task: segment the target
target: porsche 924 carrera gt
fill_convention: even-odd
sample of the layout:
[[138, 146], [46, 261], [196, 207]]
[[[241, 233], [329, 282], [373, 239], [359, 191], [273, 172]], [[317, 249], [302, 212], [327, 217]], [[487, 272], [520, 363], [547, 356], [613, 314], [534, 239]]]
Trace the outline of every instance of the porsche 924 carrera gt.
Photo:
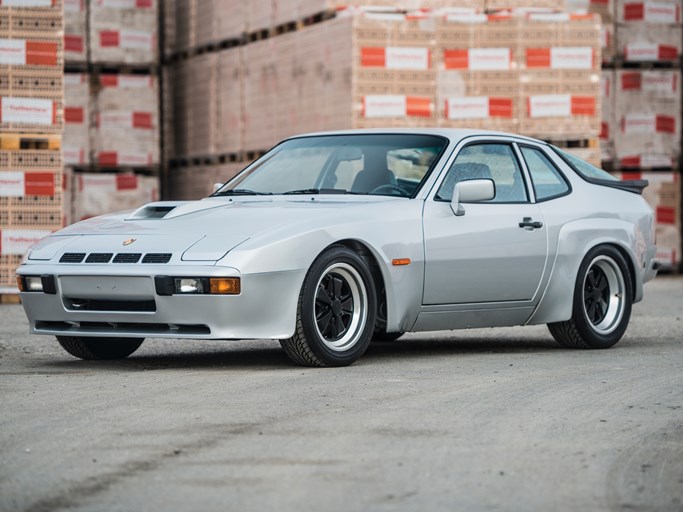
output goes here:
[[643, 284], [656, 275], [653, 212], [641, 195], [646, 181], [623, 182], [563, 150], [538, 140], [505, 133], [452, 129], [326, 131], [285, 140], [202, 200], [194, 201], [165, 201], [76, 223], [42, 240], [29, 251], [16, 273], [21, 297], [33, 333], [54, 335], [67, 352], [82, 359], [120, 359], [133, 353], [146, 337], [208, 339], [276, 339], [294, 363], [312, 366], [344, 366], [358, 360], [373, 340], [393, 340], [407, 332], [521, 325], [547, 324], [551, 335], [564, 347], [597, 349], [611, 347], [623, 336], [629, 322], [632, 304], [643, 299]]

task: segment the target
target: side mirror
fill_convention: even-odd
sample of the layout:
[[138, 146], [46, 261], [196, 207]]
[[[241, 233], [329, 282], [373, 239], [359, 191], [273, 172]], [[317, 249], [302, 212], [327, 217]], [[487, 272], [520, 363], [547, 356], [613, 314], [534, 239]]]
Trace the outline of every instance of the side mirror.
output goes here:
[[216, 192], [225, 184], [221, 183], [214, 183], [213, 186], [213, 192]]
[[451, 208], [456, 216], [461, 216], [466, 213], [461, 203], [466, 203], [492, 200], [495, 196], [495, 186], [493, 180], [489, 179], [477, 179], [456, 183], [452, 197], [451, 204]]

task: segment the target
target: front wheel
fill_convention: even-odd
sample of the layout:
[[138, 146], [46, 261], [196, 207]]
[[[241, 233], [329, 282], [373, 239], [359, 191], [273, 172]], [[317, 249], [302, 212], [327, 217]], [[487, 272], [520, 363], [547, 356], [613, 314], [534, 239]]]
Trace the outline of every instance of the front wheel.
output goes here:
[[616, 248], [609, 246], [598, 246], [590, 251], [580, 266], [574, 290], [572, 318], [568, 321], [548, 324], [549, 330], [557, 342], [568, 348], [581, 348], [602, 349], [611, 347], [619, 341], [625, 332], [629, 322], [633, 298], [633, 293], [627, 264], [623, 256]]
[[376, 311], [376, 295], [373, 279], [367, 264], [358, 254], [344, 246], [333, 246], [314, 261], [305, 278], [298, 302], [296, 330], [292, 337], [280, 342], [289, 359], [298, 364], [317, 367], [344, 366], [354, 363], [366, 351], [374, 330]]
[[56, 336], [59, 343], [68, 353], [78, 358], [86, 360], [103, 360], [122, 359], [127, 357], [137, 350], [143, 342], [144, 338], [83, 337], [70, 336]]

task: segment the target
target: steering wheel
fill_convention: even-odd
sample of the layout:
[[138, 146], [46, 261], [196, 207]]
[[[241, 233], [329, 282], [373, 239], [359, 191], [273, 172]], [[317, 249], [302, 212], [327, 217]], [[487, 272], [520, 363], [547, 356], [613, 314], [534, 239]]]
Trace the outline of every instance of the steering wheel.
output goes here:
[[399, 186], [391, 184], [385, 184], [377, 187], [370, 192], [370, 194], [375, 194], [388, 193], [392, 195], [397, 195], [403, 197], [408, 197], [409, 194]]

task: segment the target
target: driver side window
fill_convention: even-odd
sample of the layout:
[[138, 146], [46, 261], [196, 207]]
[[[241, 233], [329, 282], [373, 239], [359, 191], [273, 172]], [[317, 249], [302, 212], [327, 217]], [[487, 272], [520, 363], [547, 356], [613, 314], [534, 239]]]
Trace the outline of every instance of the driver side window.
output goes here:
[[481, 179], [490, 179], [494, 181], [496, 194], [494, 198], [486, 203], [523, 203], [528, 202], [528, 196], [519, 165], [510, 145], [498, 143], [485, 143], [468, 145], [460, 151], [442, 183], [436, 197], [438, 200], [451, 201], [455, 184], [463, 181]]

